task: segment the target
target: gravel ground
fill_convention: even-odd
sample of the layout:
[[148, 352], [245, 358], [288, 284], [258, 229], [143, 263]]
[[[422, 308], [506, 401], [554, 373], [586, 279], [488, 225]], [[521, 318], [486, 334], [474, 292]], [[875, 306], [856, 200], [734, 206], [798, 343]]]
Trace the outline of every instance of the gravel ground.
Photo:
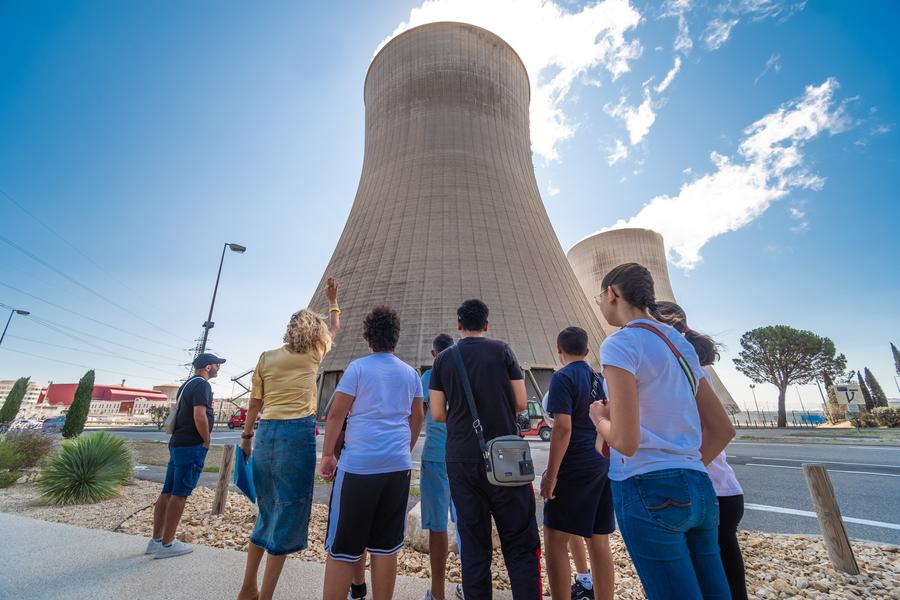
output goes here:
[[89, 505], [53, 506], [44, 504], [40, 501], [38, 493], [33, 484], [18, 484], [6, 489], [0, 490], [0, 511], [41, 520], [63, 523], [97, 529], [114, 530], [128, 517], [133, 513], [151, 505], [159, 495], [159, 484], [135, 480], [133, 484], [122, 487], [119, 497], [100, 503]]
[[[838, 573], [831, 568], [821, 540], [809, 536], [740, 532], [747, 569], [749, 590], [752, 598], [900, 598], [900, 548], [854, 542], [853, 546], [863, 575], [854, 577]], [[152, 528], [152, 509], [142, 509], [151, 503], [158, 493], [158, 483], [138, 482], [124, 488], [119, 498], [94, 505], [67, 507], [50, 507], [36, 504], [36, 491], [32, 485], [22, 484], [0, 491], [0, 511], [41, 519], [100, 529], [114, 529], [133, 512], [139, 511], [117, 528], [121, 532], [146, 536]], [[245, 550], [255, 519], [255, 507], [238, 493], [230, 494], [226, 514], [218, 516], [209, 515], [214, 491], [199, 487], [188, 502], [179, 537], [184, 541], [216, 547]], [[645, 598], [619, 535], [612, 535], [612, 542], [617, 578], [617, 598], [638, 600]], [[310, 548], [291, 557], [323, 563], [327, 506], [315, 503], [310, 526]], [[430, 577], [428, 555], [406, 548], [399, 555], [399, 573], [424, 578]], [[508, 580], [501, 556], [498, 549], [494, 556], [494, 587], [508, 590]], [[451, 552], [448, 569], [448, 580], [455, 583], [460, 580], [458, 556]]]

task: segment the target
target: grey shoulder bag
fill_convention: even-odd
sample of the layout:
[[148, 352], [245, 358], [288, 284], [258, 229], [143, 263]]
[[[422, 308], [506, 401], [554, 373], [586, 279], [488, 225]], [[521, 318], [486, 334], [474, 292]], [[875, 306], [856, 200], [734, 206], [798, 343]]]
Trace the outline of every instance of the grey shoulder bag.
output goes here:
[[534, 481], [534, 468], [529, 443], [518, 435], [509, 435], [497, 437], [486, 442], [483, 435], [483, 428], [479, 419], [470, 382], [457, 344], [450, 349], [464, 389], [467, 402], [473, 421], [473, 428], [477, 438], [484, 462], [489, 483], [497, 486], [508, 487], [525, 485]]

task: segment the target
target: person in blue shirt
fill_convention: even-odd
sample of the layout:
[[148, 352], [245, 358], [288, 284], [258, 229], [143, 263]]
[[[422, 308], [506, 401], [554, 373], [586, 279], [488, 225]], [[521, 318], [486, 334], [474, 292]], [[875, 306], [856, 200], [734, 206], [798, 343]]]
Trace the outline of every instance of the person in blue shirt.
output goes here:
[[[448, 553], [448, 513], [455, 522], [455, 511], [451, 502], [449, 482], [445, 458], [447, 433], [446, 424], [437, 422], [432, 417], [429, 405], [429, 386], [432, 370], [428, 368], [422, 376], [422, 387], [424, 391], [425, 429], [425, 440], [421, 456], [420, 482], [422, 528], [429, 530], [429, 553], [432, 577], [431, 587], [422, 600], [445, 600], [445, 578]], [[442, 333], [433, 339], [431, 354], [436, 358], [440, 353], [453, 345], [453, 340], [448, 334]]]
[[[541, 494], [544, 499], [544, 554], [552, 598], [556, 600], [571, 597], [577, 600], [597, 599], [610, 600], [614, 597], [614, 565], [608, 537], [615, 529], [615, 523], [611, 492], [608, 479], [609, 461], [595, 450], [596, 432], [589, 413], [595, 385], [599, 391], [599, 377], [585, 360], [588, 353], [588, 336], [584, 328], [569, 327], [558, 333], [557, 349], [563, 368], [555, 373], [550, 382], [547, 400], [547, 412], [554, 417], [547, 469], [541, 478]], [[580, 580], [571, 586], [568, 544], [574, 536], [586, 539], [590, 558], [592, 579], [587, 586]]]

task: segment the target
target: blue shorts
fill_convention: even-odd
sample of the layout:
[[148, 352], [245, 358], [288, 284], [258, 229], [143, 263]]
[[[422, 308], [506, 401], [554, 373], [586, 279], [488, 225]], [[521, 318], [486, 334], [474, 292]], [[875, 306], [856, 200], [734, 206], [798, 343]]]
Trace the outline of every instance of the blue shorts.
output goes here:
[[189, 497], [197, 485], [201, 474], [203, 470], [208, 449], [201, 444], [189, 446], [173, 447], [169, 448], [170, 459], [167, 465], [166, 473], [162, 493], [182, 497]]
[[421, 464], [420, 477], [421, 510], [422, 528], [437, 532], [446, 532], [448, 528], [448, 512], [451, 519], [456, 523], [456, 511], [451, 500], [446, 463], [422, 460]]

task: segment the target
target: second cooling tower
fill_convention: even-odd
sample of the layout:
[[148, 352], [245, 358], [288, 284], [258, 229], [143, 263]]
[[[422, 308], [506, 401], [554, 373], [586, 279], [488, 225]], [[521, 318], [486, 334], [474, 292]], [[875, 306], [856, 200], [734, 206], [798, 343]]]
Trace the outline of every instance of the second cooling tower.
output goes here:
[[[613, 268], [623, 263], [636, 262], [646, 267], [653, 277], [656, 300], [676, 302], [669, 278], [664, 241], [660, 234], [652, 230], [633, 228], [623, 228], [595, 234], [581, 241], [569, 250], [568, 258], [585, 294], [591, 301], [591, 305], [606, 334], [612, 334], [617, 328], [610, 325], [604, 318], [599, 308], [593, 300], [602, 291], [601, 284], [603, 277]], [[729, 412], [739, 412], [739, 408], [712, 367], [707, 367], [714, 388], [720, 400]]]

